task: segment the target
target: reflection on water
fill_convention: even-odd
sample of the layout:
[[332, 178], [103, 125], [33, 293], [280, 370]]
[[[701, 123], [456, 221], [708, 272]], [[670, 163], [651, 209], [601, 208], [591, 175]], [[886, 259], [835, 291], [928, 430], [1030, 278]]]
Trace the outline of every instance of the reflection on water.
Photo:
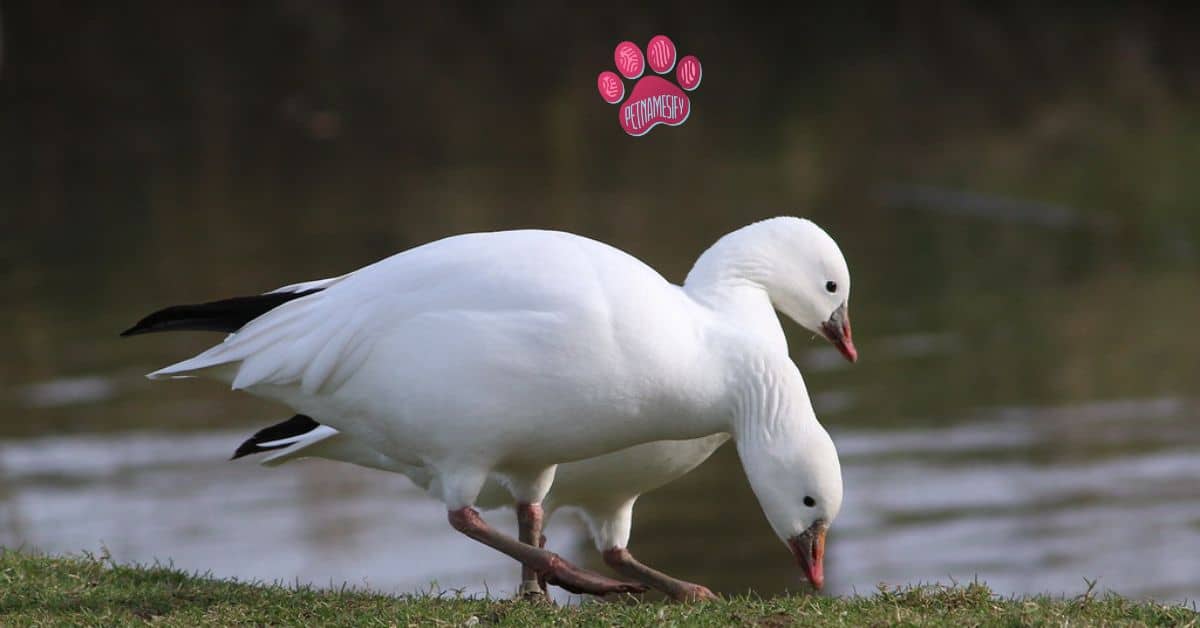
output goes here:
[[[1200, 593], [1196, 560], [1200, 545], [1200, 464], [1192, 421], [1195, 404], [1179, 398], [1106, 401], [1052, 408], [1018, 407], [982, 410], [976, 420], [949, 427], [906, 430], [835, 429], [849, 490], [829, 548], [832, 593], [870, 592], [878, 582], [967, 581], [979, 577], [1001, 592], [1076, 592], [1085, 588], [1084, 578], [1098, 578], [1100, 587], [1132, 595], [1180, 599]], [[390, 592], [407, 592], [437, 587], [506, 595], [516, 589], [516, 569], [506, 558], [458, 535], [445, 524], [443, 508], [399, 476], [317, 460], [267, 470], [247, 461], [222, 462], [245, 432], [227, 430], [205, 433], [124, 433], [15, 440], [0, 446], [0, 545], [23, 545], [53, 552], [106, 549], [119, 561], [171, 560], [179, 567], [231, 577], [337, 584], [345, 582]], [[639, 512], [633, 548], [674, 543], [682, 552], [658, 565], [737, 592], [762, 579], [764, 568], [783, 590], [799, 576], [765, 558], [767, 565], [705, 566], [705, 552]], [[690, 504], [710, 502], [693, 524], [705, 528], [705, 545], [740, 542], [709, 483], [689, 480], [643, 499], [642, 511], [685, 512]], [[548, 529], [551, 547], [573, 558], [596, 563], [580, 525], [564, 513]], [[1135, 452], [1056, 459], [1054, 452], [1065, 430], [1084, 435], [1075, 443], [1091, 450], [1134, 441]], [[720, 457], [697, 473], [704, 476], [720, 465], [733, 476], [735, 460]], [[516, 525], [509, 512], [489, 515], [505, 529]], [[754, 543], [734, 550], [755, 551]]]

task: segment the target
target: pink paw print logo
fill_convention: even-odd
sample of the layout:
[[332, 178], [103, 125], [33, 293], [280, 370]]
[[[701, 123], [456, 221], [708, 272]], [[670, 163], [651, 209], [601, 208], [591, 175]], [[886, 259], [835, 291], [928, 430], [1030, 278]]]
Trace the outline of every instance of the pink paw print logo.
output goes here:
[[[600, 95], [609, 104], [619, 104], [625, 96], [625, 85], [621, 77], [631, 80], [638, 79], [633, 88], [631, 96], [619, 107], [619, 124], [631, 136], [642, 136], [658, 125], [678, 126], [684, 123], [690, 115], [691, 105], [687, 92], [695, 90], [701, 82], [702, 70], [699, 60], [692, 54], [677, 60], [675, 44], [666, 35], [658, 35], [650, 40], [644, 55], [637, 45], [629, 41], [619, 43], [614, 52], [614, 62], [619, 73], [605, 70], [598, 75], [597, 84]], [[675, 82], [661, 77], [675, 70]], [[647, 64], [654, 74], [644, 76]]]

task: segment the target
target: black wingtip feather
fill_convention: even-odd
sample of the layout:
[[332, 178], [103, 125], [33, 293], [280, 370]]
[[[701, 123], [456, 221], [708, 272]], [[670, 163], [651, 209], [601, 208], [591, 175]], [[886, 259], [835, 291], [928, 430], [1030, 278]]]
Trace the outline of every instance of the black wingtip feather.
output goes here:
[[206, 303], [170, 306], [152, 313], [121, 333], [121, 337], [157, 332], [190, 330], [195, 331], [214, 331], [230, 333], [235, 332], [250, 321], [287, 302], [321, 291], [321, 287], [298, 292], [284, 292], [231, 298]]
[[260, 444], [286, 438], [303, 435], [319, 427], [320, 423], [305, 415], [296, 415], [291, 418], [258, 431], [238, 447], [230, 460], [234, 460], [249, 455], [282, 448], [290, 446], [288, 444], [264, 446]]

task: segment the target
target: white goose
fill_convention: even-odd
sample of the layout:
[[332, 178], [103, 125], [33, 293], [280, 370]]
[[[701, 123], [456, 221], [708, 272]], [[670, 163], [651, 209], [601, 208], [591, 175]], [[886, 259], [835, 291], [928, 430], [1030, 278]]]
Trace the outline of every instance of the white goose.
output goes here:
[[[593, 458], [559, 465], [555, 475], [554, 485], [542, 504], [546, 521], [560, 508], [573, 509], [581, 515], [597, 548], [608, 565], [620, 573], [681, 601], [717, 598], [707, 587], [674, 578], [639, 562], [628, 550], [634, 504], [639, 497], [684, 475], [706, 460], [729, 439], [729, 434], [721, 433], [698, 439], [647, 443]], [[320, 424], [309, 417], [300, 415], [261, 430], [239, 447], [233, 458], [264, 452], [271, 452], [260, 463], [270, 467], [309, 457], [322, 458], [403, 474], [423, 489], [433, 494], [432, 477], [428, 469], [396, 461], [328, 426]], [[477, 508], [492, 509], [512, 504], [512, 498], [498, 478], [490, 477], [476, 501]], [[520, 595], [542, 595], [546, 591], [535, 575], [523, 571]], [[540, 546], [545, 546], [545, 536], [527, 527], [530, 538]]]
[[[644, 590], [643, 585], [612, 580], [579, 568], [535, 545], [541, 526], [543, 500], [552, 487], [557, 463], [586, 459], [653, 441], [694, 439], [718, 433], [731, 433], [751, 484], [776, 534], [788, 545], [814, 585], [823, 583], [824, 534], [840, 509], [843, 486], [835, 447], [813, 412], [803, 380], [789, 357], [774, 307], [808, 329], [826, 335], [852, 361], [855, 357], [847, 313], [850, 275], [834, 240], [809, 221], [785, 217], [759, 222], [725, 236], [701, 256], [680, 289], [628, 254], [591, 240], [561, 232], [519, 231], [460, 235], [417, 247], [340, 277], [289, 286], [267, 294], [162, 310], [143, 319], [124, 335], [175, 329], [233, 330], [224, 342], [197, 356], [152, 373], [151, 378], [204, 375], [285, 404], [332, 427], [394, 461], [428, 470], [430, 489], [446, 503], [454, 529], [522, 561], [529, 571], [571, 591], [598, 594]], [[524, 543], [490, 528], [473, 507], [489, 476], [499, 478], [518, 506]]]

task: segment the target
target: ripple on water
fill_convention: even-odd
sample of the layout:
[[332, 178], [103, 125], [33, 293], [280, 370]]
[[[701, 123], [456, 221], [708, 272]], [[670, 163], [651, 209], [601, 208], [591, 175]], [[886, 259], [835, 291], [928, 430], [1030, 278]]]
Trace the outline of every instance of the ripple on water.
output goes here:
[[[1191, 421], [1193, 404], [1186, 400], [1167, 398], [1114, 400], [1042, 408], [1020, 407], [981, 410], [974, 421], [943, 428], [902, 431], [837, 431], [848, 491], [838, 529], [839, 570], [860, 590], [873, 581], [971, 579], [978, 575], [1001, 592], [1080, 591], [1084, 578], [1100, 578], [1100, 586], [1135, 595], [1179, 596], [1178, 591], [1200, 592], [1200, 531], [1192, 524], [1200, 514], [1200, 443], [1192, 430], [1186, 438], [1180, 428]], [[1137, 447], [1109, 448], [1113, 441], [1141, 443]]]
[[26, 407], [35, 408], [51, 408], [100, 402], [110, 399], [117, 394], [116, 382], [110, 377], [95, 375], [84, 376], [59, 378], [27, 385], [18, 390], [16, 394]]

